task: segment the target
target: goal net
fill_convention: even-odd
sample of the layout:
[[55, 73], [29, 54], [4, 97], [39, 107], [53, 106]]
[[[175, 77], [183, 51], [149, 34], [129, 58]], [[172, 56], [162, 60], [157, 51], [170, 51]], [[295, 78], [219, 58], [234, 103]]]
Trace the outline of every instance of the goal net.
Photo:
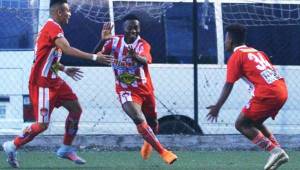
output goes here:
[[81, 13], [87, 18], [97, 23], [101, 23], [114, 20], [119, 20], [128, 13], [140, 11], [147, 13], [151, 17], [159, 19], [166, 11], [166, 10], [172, 6], [171, 2], [156, 1], [156, 2], [151, 1], [131, 0], [71, 0], [70, 3], [72, 7], [76, 9], [75, 11]]
[[300, 0], [245, 0], [241, 1], [237, 0], [232, 1], [222, 0], [222, 19], [224, 24], [237, 23], [242, 24], [246, 26], [266, 26], [299, 25], [300, 23]]

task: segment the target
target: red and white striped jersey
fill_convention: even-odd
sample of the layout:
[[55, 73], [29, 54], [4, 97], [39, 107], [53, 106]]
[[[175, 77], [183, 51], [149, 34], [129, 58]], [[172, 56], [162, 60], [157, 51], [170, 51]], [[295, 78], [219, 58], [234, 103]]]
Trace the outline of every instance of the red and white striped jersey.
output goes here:
[[60, 83], [61, 83], [61, 79], [57, 76], [57, 65], [62, 55], [62, 50], [55, 46], [55, 40], [58, 38], [64, 37], [64, 33], [62, 29], [59, 24], [52, 19], [48, 19], [48, 20], [42, 28], [38, 35], [36, 42], [35, 48], [35, 52], [34, 61], [31, 71], [29, 83], [36, 84], [43, 87], [53, 87]]
[[[124, 35], [119, 35], [113, 37], [106, 42], [102, 50], [102, 54], [110, 54], [114, 56], [114, 59], [112, 65], [113, 70], [115, 75], [116, 89], [117, 92], [124, 91], [134, 91], [140, 93], [147, 93], [153, 91], [153, 87], [149, 71], [148, 65], [152, 63], [152, 58], [150, 52], [151, 46], [145, 40], [138, 36], [138, 38], [131, 44], [127, 44], [124, 39]], [[128, 55], [128, 48], [130, 46], [141, 56], [146, 57], [148, 64], [143, 64], [145, 65], [139, 63], [133, 59]], [[122, 76], [124, 77], [128, 76], [135, 77], [133, 80], [128, 82], [122, 81]]]
[[252, 95], [258, 97], [268, 98], [272, 98], [278, 96], [281, 92], [283, 88], [284, 82], [283, 78], [278, 72], [275, 67], [271, 64], [269, 58], [264, 52], [256, 50], [256, 49], [242, 45], [234, 49], [234, 53], [230, 57], [227, 64], [227, 78], [226, 82], [230, 83], [234, 83], [236, 81], [241, 78], [247, 82], [250, 86], [252, 90]]

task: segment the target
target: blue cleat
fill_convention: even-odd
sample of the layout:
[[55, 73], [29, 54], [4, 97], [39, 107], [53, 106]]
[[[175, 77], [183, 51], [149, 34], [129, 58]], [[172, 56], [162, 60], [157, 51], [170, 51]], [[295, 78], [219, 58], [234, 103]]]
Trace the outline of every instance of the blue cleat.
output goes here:
[[62, 145], [57, 151], [57, 153], [56, 153], [59, 158], [67, 159], [74, 162], [74, 163], [79, 164], [85, 164], [86, 162], [86, 161], [77, 155], [75, 151], [75, 148], [71, 146], [66, 145]]

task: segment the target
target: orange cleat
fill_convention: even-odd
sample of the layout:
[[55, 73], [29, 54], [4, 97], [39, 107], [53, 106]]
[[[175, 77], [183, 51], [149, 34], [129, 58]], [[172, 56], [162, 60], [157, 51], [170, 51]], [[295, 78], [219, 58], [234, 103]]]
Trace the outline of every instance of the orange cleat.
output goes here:
[[144, 143], [142, 147], [140, 152], [142, 157], [142, 159], [146, 160], [150, 158], [152, 151], [152, 147], [148, 142], [144, 141]]
[[160, 153], [160, 155], [165, 162], [170, 165], [176, 161], [177, 160], [177, 156], [173, 153], [170, 151], [166, 150], [165, 149], [161, 155]]

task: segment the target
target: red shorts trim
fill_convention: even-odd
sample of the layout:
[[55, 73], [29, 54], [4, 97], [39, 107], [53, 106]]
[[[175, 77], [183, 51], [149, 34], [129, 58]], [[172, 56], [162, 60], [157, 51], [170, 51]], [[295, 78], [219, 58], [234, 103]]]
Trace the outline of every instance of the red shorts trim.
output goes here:
[[30, 98], [33, 108], [34, 116], [36, 120], [37, 121], [41, 123], [49, 123], [51, 114], [55, 106], [56, 107], [60, 107], [62, 102], [62, 101], [71, 100], [76, 100], [78, 99], [75, 93], [73, 93], [72, 89], [63, 81], [59, 86], [51, 87], [52, 88], [46, 87], [42, 87], [37, 85], [29, 84], [29, 94]]

